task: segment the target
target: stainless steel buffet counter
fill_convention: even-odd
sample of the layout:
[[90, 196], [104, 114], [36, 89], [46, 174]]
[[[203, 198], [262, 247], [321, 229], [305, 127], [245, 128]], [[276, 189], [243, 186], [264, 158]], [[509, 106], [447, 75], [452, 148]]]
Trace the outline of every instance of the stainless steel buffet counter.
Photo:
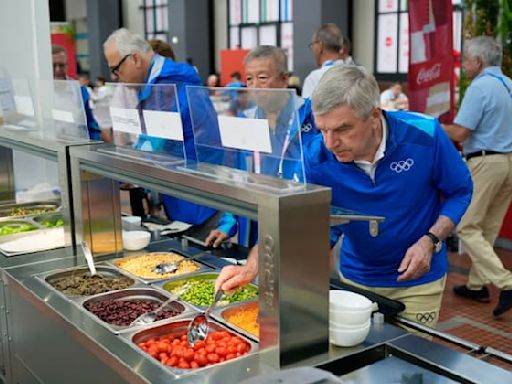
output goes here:
[[[126, 383], [166, 383], [170, 382], [189, 383], [236, 383], [244, 378], [269, 372], [261, 362], [256, 351], [226, 363], [196, 370], [178, 372], [165, 366], [140, 350], [131, 340], [133, 333], [117, 334], [101, 324], [74, 302], [52, 288], [39, 277], [50, 271], [77, 267], [73, 257], [62, 257], [66, 253], [61, 250], [46, 252], [38, 257], [39, 261], [17, 266], [5, 265], [2, 274], [3, 283], [8, 286], [6, 307], [11, 308], [7, 314], [11, 332], [9, 343], [14, 377], [9, 377], [7, 382], [31, 383]], [[375, 383], [400, 382], [448, 383], [452, 382], [473, 383], [512, 383], [512, 373], [506, 371], [417, 336], [409, 334], [397, 327], [384, 323], [373, 324], [370, 333], [363, 344], [350, 348], [341, 348], [330, 345], [328, 352], [304, 359], [297, 358], [296, 362], [282, 367], [315, 366], [333, 373], [349, 383]], [[182, 246], [178, 241], [166, 240], [151, 245], [147, 251], [161, 251]], [[220, 267], [227, 262], [211, 254], [205, 253], [201, 260], [211, 267]], [[198, 254], [204, 251], [193, 246], [183, 250], [186, 255]], [[402, 381], [420, 379], [424, 381]], [[388, 376], [382, 374], [384, 368]]]

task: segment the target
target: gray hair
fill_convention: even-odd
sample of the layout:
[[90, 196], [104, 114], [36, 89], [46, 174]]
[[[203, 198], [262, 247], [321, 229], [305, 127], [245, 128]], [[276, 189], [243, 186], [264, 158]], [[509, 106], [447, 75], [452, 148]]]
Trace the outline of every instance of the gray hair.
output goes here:
[[324, 24], [315, 32], [313, 37], [315, 41], [321, 42], [328, 51], [339, 52], [343, 47], [343, 36], [339, 28], [335, 24], [331, 23]]
[[375, 79], [372, 75], [368, 74], [365, 70], [355, 66], [348, 66], [338, 65], [331, 68], [323, 75], [319, 83], [312, 96], [312, 109], [315, 114], [323, 114], [329, 112], [339, 106], [345, 105], [351, 108], [358, 118], [365, 119], [370, 116], [374, 108], [380, 105], [379, 96], [380, 98], [379, 88]]
[[502, 47], [493, 37], [489, 36], [479, 36], [469, 40], [465, 42], [464, 51], [470, 58], [481, 58], [484, 67], [493, 66], [501, 66], [502, 58]]
[[245, 56], [244, 61], [244, 66], [250, 61], [257, 59], [268, 58], [272, 59], [276, 65], [279, 75], [284, 75], [289, 73], [288, 69], [287, 56], [283, 49], [275, 46], [261, 45], [254, 48]]
[[104, 49], [113, 42], [116, 46], [120, 55], [123, 56], [136, 52], [138, 52], [144, 55], [149, 54], [152, 50], [150, 44], [140, 36], [136, 34], [131, 32], [125, 28], [120, 28], [112, 33], [107, 39], [103, 45]]

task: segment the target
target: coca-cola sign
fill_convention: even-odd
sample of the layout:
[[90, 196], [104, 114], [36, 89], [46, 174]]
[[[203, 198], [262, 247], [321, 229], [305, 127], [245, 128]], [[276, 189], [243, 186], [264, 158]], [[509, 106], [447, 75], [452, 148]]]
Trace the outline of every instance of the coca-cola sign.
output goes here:
[[436, 64], [429, 68], [421, 68], [421, 69], [418, 73], [416, 81], [418, 85], [420, 85], [424, 83], [430, 82], [440, 77], [441, 73], [441, 63], [436, 63]]

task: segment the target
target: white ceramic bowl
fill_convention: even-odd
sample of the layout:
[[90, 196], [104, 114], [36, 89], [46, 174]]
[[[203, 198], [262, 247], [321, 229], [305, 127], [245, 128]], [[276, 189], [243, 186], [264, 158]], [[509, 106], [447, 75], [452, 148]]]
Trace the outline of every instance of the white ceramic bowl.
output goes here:
[[329, 329], [342, 330], [356, 330], [366, 328], [370, 323], [370, 318], [366, 321], [358, 324], [346, 324], [329, 321]]
[[364, 296], [350, 291], [340, 290], [330, 290], [329, 296], [329, 300], [330, 310], [343, 311], [343, 310], [354, 311], [366, 311], [372, 308], [372, 302]]
[[347, 325], [360, 325], [364, 324], [371, 318], [372, 308], [370, 308], [363, 310], [341, 310], [339, 311], [332, 309], [329, 310], [329, 320], [333, 323]]
[[368, 334], [370, 329], [370, 323], [365, 327], [354, 329], [349, 329], [329, 328], [329, 339], [330, 343], [338, 346], [347, 347], [354, 346], [359, 344], [363, 342]]
[[123, 231], [122, 233], [123, 245], [123, 249], [131, 251], [139, 250], [145, 248], [149, 244], [151, 236], [150, 232], [144, 231]]

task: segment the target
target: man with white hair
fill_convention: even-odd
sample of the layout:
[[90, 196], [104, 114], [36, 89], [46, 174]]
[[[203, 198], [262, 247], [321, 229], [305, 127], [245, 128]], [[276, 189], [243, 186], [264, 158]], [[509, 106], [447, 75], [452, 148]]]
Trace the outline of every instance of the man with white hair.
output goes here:
[[[122, 28], [113, 32], [104, 43], [104, 52], [113, 78], [125, 83], [156, 85], [157, 84], [176, 84], [177, 92], [183, 128], [183, 133], [185, 149], [188, 160], [196, 160], [193, 131], [185, 85], [201, 85], [201, 81], [195, 69], [188, 64], [175, 62], [171, 59], [155, 54], [148, 42], [138, 35]], [[213, 209], [170, 196], [163, 195], [163, 202], [167, 214], [171, 219], [180, 221], [197, 226], [202, 225], [217, 212]], [[152, 103], [172, 102], [172, 100], [152, 100], [149, 89], [143, 89], [140, 93], [139, 102], [143, 104]], [[149, 139], [154, 149], [166, 149], [164, 148], [154, 148], [162, 141]]]
[[[410, 320], [434, 327], [437, 322], [447, 273], [447, 251], [442, 241], [449, 235], [464, 213], [471, 199], [472, 184], [468, 169], [436, 119], [415, 113], [380, 111], [379, 89], [375, 78], [355, 66], [335, 66], [324, 74], [312, 98], [312, 107], [316, 125], [322, 134], [312, 139], [304, 152], [305, 171], [307, 182], [331, 187], [332, 191], [332, 205], [385, 217], [378, 236], [372, 237], [369, 233], [367, 223], [354, 221], [331, 228], [331, 247], [344, 235], [338, 268], [341, 279], [347, 283], [404, 303], [406, 308], [400, 315]], [[257, 254], [253, 252], [245, 267], [227, 266], [221, 273], [215, 285], [226, 291], [251, 280], [258, 271]]]
[[485, 285], [490, 282], [501, 290], [499, 301], [493, 312], [493, 316], [499, 316], [512, 308], [512, 272], [503, 267], [503, 263], [495, 252], [493, 246], [512, 198], [512, 81], [501, 72], [502, 48], [492, 36], [480, 36], [467, 41], [464, 46], [463, 70], [472, 81], [464, 96], [461, 107], [453, 124], [444, 126], [445, 130], [454, 141], [463, 142], [463, 151], [470, 169], [474, 184], [474, 195], [470, 206], [457, 229], [459, 237], [472, 262], [467, 284], [454, 287], [454, 293], [462, 297], [485, 303], [490, 301], [489, 291]]

